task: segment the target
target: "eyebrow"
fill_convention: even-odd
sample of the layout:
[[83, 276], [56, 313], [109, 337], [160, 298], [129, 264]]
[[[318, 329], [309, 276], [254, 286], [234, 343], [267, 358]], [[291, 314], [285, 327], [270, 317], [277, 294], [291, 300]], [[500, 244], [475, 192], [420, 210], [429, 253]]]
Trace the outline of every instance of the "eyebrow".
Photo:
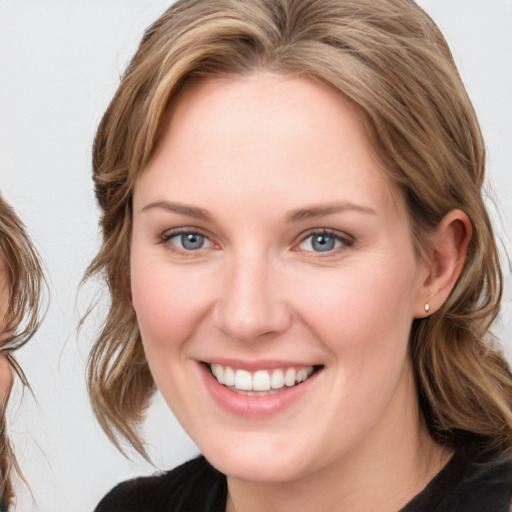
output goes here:
[[318, 218], [340, 212], [347, 211], [355, 211], [367, 214], [376, 215], [376, 211], [369, 207], [348, 202], [343, 202], [341, 203], [333, 203], [324, 205], [312, 206], [307, 208], [303, 208], [291, 211], [286, 217], [286, 222], [294, 222]]
[[207, 210], [179, 203], [171, 202], [163, 200], [159, 200], [150, 203], [143, 207], [141, 211], [142, 212], [155, 208], [162, 209], [179, 214], [195, 218], [202, 220], [209, 220], [211, 217]]
[[[305, 220], [318, 218], [345, 211], [357, 211], [362, 213], [376, 215], [375, 210], [369, 207], [348, 202], [334, 203], [323, 205], [317, 205], [306, 208], [302, 208], [293, 210], [285, 216], [286, 222], [291, 223]], [[175, 213], [203, 220], [211, 220], [211, 216], [207, 210], [200, 208], [180, 203], [158, 200], [150, 203], [143, 207], [141, 211], [142, 212], [155, 208], [166, 210]]]

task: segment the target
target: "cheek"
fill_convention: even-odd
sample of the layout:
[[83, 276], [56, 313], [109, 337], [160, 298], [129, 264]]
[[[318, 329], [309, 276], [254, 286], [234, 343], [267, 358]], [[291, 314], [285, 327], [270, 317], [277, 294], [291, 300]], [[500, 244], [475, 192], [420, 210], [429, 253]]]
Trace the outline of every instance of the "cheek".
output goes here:
[[207, 282], [201, 272], [191, 272], [186, 269], [169, 265], [165, 260], [151, 260], [135, 252], [132, 256], [131, 275], [132, 299], [145, 349], [149, 359], [153, 351], [172, 350], [177, 349], [190, 335], [208, 306]]
[[[411, 284], [411, 276], [415, 275], [415, 266], [410, 263], [396, 268], [383, 265], [365, 266], [364, 272], [353, 267], [335, 277], [327, 275], [325, 279], [310, 282], [309, 291], [301, 296], [303, 319], [331, 354], [330, 364], [332, 380], [330, 384], [332, 402], [337, 404], [333, 413], [337, 419], [329, 429], [334, 439], [338, 439], [338, 430], [342, 429], [348, 437], [358, 438], [370, 429], [389, 408], [399, 388], [411, 400], [411, 382], [407, 381], [406, 387], [401, 386], [408, 369], [408, 344], [412, 318], [411, 303], [415, 288]], [[320, 417], [323, 411], [318, 411], [316, 416]]]
[[343, 360], [351, 356], [365, 362], [372, 359], [378, 364], [378, 358], [384, 363], [386, 359], [391, 360], [398, 354], [403, 354], [406, 350], [413, 316], [414, 286], [416, 267], [412, 258], [397, 265], [386, 264], [383, 260], [370, 265], [366, 262], [329, 273], [311, 280], [308, 286], [297, 286], [293, 292], [301, 305], [301, 313], [306, 322], [315, 330], [318, 338], [324, 341], [337, 358]]

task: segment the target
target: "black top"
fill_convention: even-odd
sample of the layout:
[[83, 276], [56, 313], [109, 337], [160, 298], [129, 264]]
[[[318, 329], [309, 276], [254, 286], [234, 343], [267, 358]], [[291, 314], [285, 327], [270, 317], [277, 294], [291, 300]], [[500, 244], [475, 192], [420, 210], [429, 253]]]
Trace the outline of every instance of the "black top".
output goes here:
[[[157, 476], [139, 478], [121, 483], [105, 496], [94, 512], [225, 512], [227, 493], [226, 477], [215, 469], [201, 456], [186, 463], [173, 470]], [[492, 463], [489, 455], [478, 455], [465, 451], [458, 451], [428, 485], [399, 512], [509, 512], [512, 494], [512, 462]]]

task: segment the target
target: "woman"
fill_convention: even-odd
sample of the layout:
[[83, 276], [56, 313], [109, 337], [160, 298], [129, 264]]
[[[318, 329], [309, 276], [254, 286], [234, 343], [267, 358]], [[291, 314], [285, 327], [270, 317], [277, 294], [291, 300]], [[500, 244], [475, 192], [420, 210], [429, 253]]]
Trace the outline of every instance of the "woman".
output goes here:
[[13, 470], [20, 473], [6, 433], [6, 408], [12, 385], [12, 370], [16, 373], [24, 384], [28, 385], [25, 375], [14, 359], [12, 352], [24, 345], [33, 335], [38, 328], [40, 313], [40, 300], [44, 279], [38, 255], [26, 233], [25, 228], [13, 209], [0, 197], [0, 362], [0, 395], [1, 399], [0, 412], [0, 511], [7, 510], [13, 496], [11, 478]]
[[493, 347], [488, 330], [500, 307], [502, 278], [491, 224], [481, 196], [485, 157], [480, 128], [445, 41], [432, 20], [411, 0], [286, 0], [178, 1], [147, 31], [97, 132], [93, 164], [97, 196], [102, 210], [103, 245], [86, 275], [105, 274], [113, 303], [90, 357], [89, 386], [95, 414], [116, 445], [120, 436], [145, 453], [136, 431], [155, 385], [204, 455], [164, 475], [122, 483], [103, 499], [96, 511], [191, 510], [246, 512], [255, 510], [506, 511], [511, 500], [512, 382], [507, 363]]

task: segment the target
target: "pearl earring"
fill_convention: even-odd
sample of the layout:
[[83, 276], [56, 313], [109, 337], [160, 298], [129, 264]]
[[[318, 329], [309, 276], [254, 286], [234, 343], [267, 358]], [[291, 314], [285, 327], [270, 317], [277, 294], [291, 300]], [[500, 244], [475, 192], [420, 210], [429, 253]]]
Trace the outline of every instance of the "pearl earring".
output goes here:
[[427, 314], [430, 310], [430, 306], [427, 302], [424, 307], [426, 313], [427, 311]]

